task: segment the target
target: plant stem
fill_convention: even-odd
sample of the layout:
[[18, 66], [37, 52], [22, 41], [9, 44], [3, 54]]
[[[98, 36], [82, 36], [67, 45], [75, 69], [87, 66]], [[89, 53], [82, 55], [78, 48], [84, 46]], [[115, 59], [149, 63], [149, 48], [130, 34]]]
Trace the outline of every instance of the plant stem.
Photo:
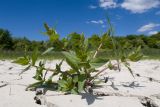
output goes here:
[[44, 81], [45, 81], [47, 73], [48, 73], [48, 71], [47, 69], [44, 75]]
[[109, 68], [107, 67], [105, 68], [104, 68], [97, 73], [97, 74], [93, 76], [95, 78], [96, 77], [103, 72]]
[[[109, 68], [110, 67], [106, 67], [104, 68], [98, 72], [98, 73], [93, 76], [93, 81], [95, 77], [96, 77], [103, 72]], [[118, 64], [114, 64], [113, 66], [117, 65]]]
[[93, 57], [94, 59], [98, 53], [98, 52], [102, 46], [102, 42], [97, 49]]
[[[46, 68], [42, 68], [47, 71], [51, 71], [54, 72], [56, 70], [54, 69]], [[34, 67], [38, 68], [39, 67], [35, 65], [32, 67]]]
[[[120, 72], [121, 69], [120, 68], [119, 55], [119, 51], [116, 47], [117, 43], [115, 40], [114, 35], [114, 30], [110, 21], [109, 17], [107, 15], [107, 21], [109, 25], [111, 33], [111, 41], [112, 39], [114, 53], [116, 57], [116, 60], [118, 65], [118, 69]], [[118, 51], [118, 52], [117, 53], [117, 51]]]
[[[55, 72], [57, 70], [48, 68], [42, 68], [45, 70], [48, 72], [48, 71]], [[64, 73], [70, 76], [71, 77], [73, 76], [67, 72], [62, 72], [62, 71], [59, 73]], [[32, 67], [34, 67], [38, 68], [39, 67], [35, 65]]]

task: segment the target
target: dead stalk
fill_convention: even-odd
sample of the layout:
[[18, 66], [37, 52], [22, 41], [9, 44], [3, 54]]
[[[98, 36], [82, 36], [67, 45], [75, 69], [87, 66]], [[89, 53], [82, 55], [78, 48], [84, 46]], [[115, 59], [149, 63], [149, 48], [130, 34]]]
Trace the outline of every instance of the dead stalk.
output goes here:
[[98, 52], [102, 46], [102, 42], [97, 49], [93, 57], [94, 59], [98, 53]]
[[[110, 68], [106, 67], [104, 68], [98, 72], [98, 73], [93, 76], [95, 78], [96, 77], [103, 72], [108, 69]], [[114, 66], [118, 65], [116, 64], [112, 65]]]

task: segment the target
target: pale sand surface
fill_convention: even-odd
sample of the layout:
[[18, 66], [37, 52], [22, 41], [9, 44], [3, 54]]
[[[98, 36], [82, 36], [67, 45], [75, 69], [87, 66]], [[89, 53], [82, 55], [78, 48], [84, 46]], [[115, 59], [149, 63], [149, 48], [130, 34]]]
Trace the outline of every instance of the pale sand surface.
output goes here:
[[[104, 77], [109, 76], [109, 81], [106, 83], [101, 83], [102, 87], [101, 88], [93, 89], [95, 90], [103, 92], [119, 93], [123, 93], [125, 95], [138, 95], [150, 97], [160, 106], [160, 99], [153, 97], [153, 95], [158, 94], [160, 94], [160, 83], [159, 83], [155, 81], [149, 81], [148, 77], [150, 77], [156, 80], [160, 80], [160, 61], [156, 60], [142, 60], [144, 61], [135, 62], [131, 62], [131, 67], [134, 72], [134, 74], [141, 74], [139, 75], [143, 77], [137, 77], [133, 78], [127, 69], [123, 66], [121, 72], [117, 71], [108, 71], [99, 77], [99, 78], [103, 79]], [[35, 92], [27, 91], [25, 91], [26, 86], [32, 83], [36, 81], [32, 78], [34, 75], [35, 71], [36, 70], [32, 68], [20, 76], [18, 74], [25, 68], [21, 66], [13, 63], [12, 62], [8, 60], [4, 61], [0, 61], [0, 107], [47, 107], [45, 106], [37, 105], [34, 100]], [[140, 102], [140, 100], [136, 97], [125, 97], [113, 96], [97, 97], [89, 94], [75, 95], [59, 95], [58, 97], [59, 92], [48, 91], [46, 94], [46, 100], [60, 107], [114, 107], [143, 107], [143, 106]], [[49, 61], [47, 62], [47, 66], [51, 68], [55, 67], [55, 63], [61, 62], [57, 60], [53, 61]], [[65, 63], [63, 63], [62, 68], [63, 66], [63, 70], [69, 69], [69, 66]], [[7, 82], [8, 85], [1, 87], [6, 83], [2, 83], [2, 81]], [[134, 82], [134, 84], [131, 83]]]

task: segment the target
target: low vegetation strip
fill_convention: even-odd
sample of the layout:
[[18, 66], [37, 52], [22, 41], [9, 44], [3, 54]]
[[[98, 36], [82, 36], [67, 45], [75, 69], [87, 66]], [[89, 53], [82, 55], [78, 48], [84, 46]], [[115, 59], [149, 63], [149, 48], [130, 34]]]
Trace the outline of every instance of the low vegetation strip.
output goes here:
[[[16, 55], [24, 52], [24, 50], [29, 51], [33, 51], [35, 47], [37, 47], [39, 51], [43, 52], [44, 51], [49, 47], [54, 47], [54, 50], [61, 50], [62, 45], [67, 45], [64, 43], [68, 42], [70, 45], [70, 46], [66, 48], [71, 49], [72, 49], [77, 46], [81, 37], [81, 34], [75, 33], [76, 32], [67, 35], [66, 37], [62, 39], [58, 42], [52, 42], [48, 40], [46, 41], [40, 41], [30, 40], [25, 37], [23, 38], [16, 38], [13, 36], [11, 34], [8, 30], [2, 29], [0, 29], [0, 52], [4, 53], [5, 54], [8, 50], [9, 52], [13, 51], [12, 55], [13, 53], [16, 57]], [[148, 36], [144, 35], [136, 35], [118, 36], [114, 35], [114, 37], [119, 43], [119, 44], [127, 49], [129, 49], [133, 47], [137, 47], [140, 45], [142, 49], [146, 50], [147, 51], [146, 53], [149, 54], [157, 54], [157, 50], [160, 49], [160, 31], [159, 33], [152, 35]], [[88, 37], [88, 41], [90, 45], [90, 49], [93, 50], [95, 50], [99, 44], [101, 40], [101, 38], [100, 36], [107, 34], [107, 32], [102, 35], [99, 35], [95, 34]], [[104, 42], [102, 47], [100, 48], [103, 49], [111, 49], [113, 48], [113, 44], [111, 38], [107, 38], [109, 39], [104, 39]], [[151, 53], [150, 51], [151, 48]], [[145, 50], [144, 52], [145, 54]]]
[[[160, 49], [148, 48], [144, 48], [143, 50], [142, 48], [142, 52], [144, 56], [142, 59], [158, 59], [159, 61], [160, 57]], [[1, 50], [0, 57], [0, 59], [15, 59], [19, 57], [22, 57], [25, 53], [26, 52], [12, 51], [7, 51]], [[47, 53], [46, 55], [40, 56], [40, 59], [44, 59], [53, 60], [58, 59], [62, 59], [65, 57], [62, 55], [63, 54], [57, 51], [55, 51], [53, 52]], [[115, 59], [115, 57], [112, 50], [106, 49], [102, 49], [104, 50], [100, 50], [100, 53], [99, 51], [98, 56], [103, 57], [101, 58], [105, 58], [109, 57], [113, 59]], [[32, 52], [27, 52], [28, 55], [31, 55]]]

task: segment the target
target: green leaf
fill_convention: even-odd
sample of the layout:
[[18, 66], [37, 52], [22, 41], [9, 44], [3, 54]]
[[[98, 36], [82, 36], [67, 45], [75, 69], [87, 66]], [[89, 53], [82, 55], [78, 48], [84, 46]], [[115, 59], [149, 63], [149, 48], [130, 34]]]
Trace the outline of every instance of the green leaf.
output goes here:
[[81, 81], [83, 82], [79, 81], [78, 84], [78, 92], [80, 92], [84, 90], [85, 82], [85, 80]]
[[91, 67], [89, 63], [89, 61], [85, 61], [87, 62], [80, 62], [79, 65], [81, 67], [90, 68]]
[[76, 87], [75, 86], [72, 90], [71, 88], [71, 93], [74, 94], [76, 94], [77, 96], [78, 92], [78, 91]]
[[112, 63], [111, 64], [111, 60], [110, 62], [109, 60], [108, 67], [111, 71], [114, 67]]
[[87, 51], [89, 46], [89, 40], [87, 39], [85, 39], [84, 43], [85, 51]]
[[32, 66], [34, 66], [38, 58], [38, 50], [39, 49], [35, 48], [32, 54], [32, 58], [31, 56], [32, 60]]
[[54, 41], [53, 42], [59, 39], [59, 35], [57, 34], [53, 34], [48, 37], [50, 37], [50, 41]]
[[26, 89], [28, 89], [34, 87], [38, 87], [42, 85], [44, 81], [40, 81], [36, 82], [32, 84], [30, 84], [29, 87], [28, 85]]
[[82, 82], [86, 79], [86, 75], [84, 74], [80, 74], [82, 75], [78, 75], [78, 81]]
[[69, 74], [73, 74], [78, 73], [73, 69], [69, 69], [71, 70], [65, 71], [68, 72]]
[[35, 75], [33, 78], [37, 80], [43, 80], [41, 76], [39, 75]]
[[107, 33], [105, 34], [101, 37], [102, 44], [103, 42], [104, 44], [107, 40], [108, 38], [109, 40], [109, 37]]
[[123, 54], [123, 56], [121, 56], [121, 62], [126, 62], [126, 58]]
[[110, 59], [98, 58], [94, 58], [94, 59], [90, 61], [90, 63], [91, 67], [96, 68], [100, 67], [107, 63], [109, 60]]
[[70, 52], [63, 52], [64, 57], [65, 55], [66, 61], [74, 70], [78, 71], [78, 67], [79, 69], [78, 65], [80, 61], [79, 58], [76, 57], [76, 55]]
[[139, 51], [141, 51], [141, 47], [139, 46], [136, 50], [128, 55], [128, 59], [129, 59], [134, 62], [136, 62], [140, 60], [143, 56], [143, 54]]
[[78, 75], [77, 75], [73, 77], [73, 82], [76, 83], [78, 82]]
[[46, 30], [46, 32], [44, 34], [48, 36], [51, 42], [52, 41], [53, 42], [58, 40], [59, 39], [59, 35], [57, 33], [55, 29], [51, 28], [45, 23], [44, 26]]
[[36, 74], [33, 78], [37, 80], [41, 80], [40, 81], [44, 79], [42, 79], [43, 77], [43, 69], [44, 71], [43, 65], [38, 67], [37, 66], [36, 73]]
[[56, 64], [56, 73], [60, 73], [61, 71], [61, 66], [64, 60], [63, 60], [58, 64]]
[[50, 52], [55, 48], [51, 47], [49, 48], [44, 52], [41, 54], [44, 55]]
[[27, 57], [21, 57], [16, 60], [12, 62], [15, 63], [22, 65], [28, 65], [30, 61], [31, 60]]
[[58, 83], [59, 86], [63, 88], [67, 88], [67, 82], [64, 80], [59, 80]]
[[78, 92], [80, 92], [84, 90], [85, 83], [86, 81], [85, 74], [82, 74], [78, 76]]
[[137, 54], [138, 53], [132, 53], [128, 56], [129, 60], [130, 60], [134, 62], [135, 62], [141, 59], [142, 56]]

